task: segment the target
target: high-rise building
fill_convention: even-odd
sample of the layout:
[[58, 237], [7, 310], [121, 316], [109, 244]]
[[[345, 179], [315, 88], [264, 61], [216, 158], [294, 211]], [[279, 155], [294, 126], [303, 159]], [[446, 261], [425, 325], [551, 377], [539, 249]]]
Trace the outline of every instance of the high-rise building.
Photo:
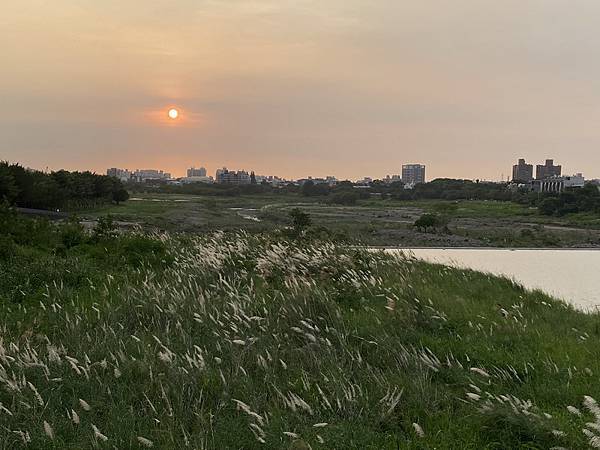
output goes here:
[[402, 166], [402, 182], [405, 184], [410, 184], [412, 185], [421, 183], [425, 183], [425, 165], [417, 164], [407, 164]]
[[526, 163], [525, 159], [519, 159], [517, 165], [513, 165], [512, 177], [513, 181], [529, 182], [533, 180], [533, 165]]
[[561, 176], [562, 166], [558, 165], [554, 165], [553, 159], [547, 159], [544, 165], [536, 165], [536, 179], [541, 180], [548, 178], [557, 176]]
[[207, 172], [206, 168], [202, 167], [198, 168], [192, 167], [188, 169], [187, 170], [187, 177], [206, 177], [207, 173]]

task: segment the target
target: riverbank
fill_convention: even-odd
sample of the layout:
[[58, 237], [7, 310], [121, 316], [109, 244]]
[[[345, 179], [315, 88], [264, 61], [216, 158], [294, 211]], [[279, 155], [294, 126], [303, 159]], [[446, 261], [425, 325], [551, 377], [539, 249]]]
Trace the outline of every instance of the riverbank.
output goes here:
[[[245, 230], [252, 233], [269, 232], [289, 225], [289, 212], [296, 207], [310, 215], [314, 229], [322, 234], [328, 233], [331, 238], [363, 243], [370, 246], [429, 247], [499, 247], [600, 248], [600, 217], [596, 219], [589, 215], [569, 215], [560, 218], [539, 215], [536, 209], [509, 202], [479, 201], [402, 201], [378, 199], [360, 200], [356, 205], [346, 206], [325, 203], [320, 199], [291, 194], [268, 194], [233, 197], [163, 194], [136, 194], [135, 200], [121, 205], [106, 206], [93, 211], [84, 211], [80, 214], [85, 220], [92, 221], [106, 214], [114, 215], [115, 220], [137, 224], [147, 230], [159, 230], [193, 232], [209, 232], [217, 230]], [[447, 221], [447, 227], [433, 232], [421, 232], [412, 225], [425, 213], [443, 215]]]
[[[59, 252], [46, 248], [43, 267], [53, 268], [53, 281], [17, 301], [0, 303], [4, 317], [0, 380], [3, 421], [0, 438], [6, 447], [65, 448], [109, 447], [202, 448], [377, 449], [586, 448], [590, 438], [583, 433], [586, 422], [595, 422], [593, 403], [582, 406], [586, 395], [600, 399], [599, 315], [582, 313], [538, 291], [528, 291], [507, 279], [321, 242], [291, 241], [266, 235], [216, 233], [204, 236], [160, 234], [126, 248], [140, 256], [128, 264], [118, 258], [92, 267], [96, 248], [124, 249], [122, 240], [142, 235], [103, 236], [94, 241], [81, 241]], [[2, 272], [24, 270], [20, 284], [37, 275], [24, 264], [33, 244], [15, 243], [11, 256], [1, 258]]]
[[510, 278], [529, 289], [538, 289], [549, 295], [562, 299], [582, 311], [597, 311], [600, 306], [600, 280], [597, 275], [596, 267], [600, 267], [600, 252], [596, 249], [503, 249], [469, 248], [465, 249], [449, 248], [440, 249], [422, 248], [420, 249], [385, 249], [389, 253], [400, 253], [433, 263], [474, 270]]

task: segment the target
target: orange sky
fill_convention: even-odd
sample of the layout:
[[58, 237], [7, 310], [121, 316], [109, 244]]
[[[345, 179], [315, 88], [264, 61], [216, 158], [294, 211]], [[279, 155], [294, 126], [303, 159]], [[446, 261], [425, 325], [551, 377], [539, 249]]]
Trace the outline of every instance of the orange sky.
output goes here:
[[[569, 172], [582, 171], [588, 178], [600, 177], [600, 59], [600, 3], [595, 0], [375, 0], [128, 0], [21, 0], [0, 5], [0, 100], [0, 158], [39, 168], [91, 169], [103, 173], [107, 167], [160, 168], [182, 176], [187, 167], [204, 165], [212, 173], [221, 165], [288, 177], [336, 175], [340, 178], [377, 177], [398, 173], [403, 162], [420, 162], [428, 165], [428, 178], [443, 176], [490, 179], [507, 176], [518, 156], [535, 163], [553, 157]], [[181, 118], [175, 123], [165, 117], [170, 106], [181, 109]]]

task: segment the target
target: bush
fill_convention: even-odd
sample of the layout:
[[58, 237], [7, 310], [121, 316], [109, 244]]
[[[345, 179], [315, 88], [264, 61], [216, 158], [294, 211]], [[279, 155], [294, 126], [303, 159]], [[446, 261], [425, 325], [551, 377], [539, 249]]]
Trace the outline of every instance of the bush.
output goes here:
[[447, 225], [447, 220], [443, 219], [442, 217], [435, 214], [423, 214], [420, 218], [415, 221], [414, 226], [415, 227], [424, 232], [428, 232], [431, 228], [435, 229], [443, 227]]
[[343, 205], [347, 206], [351, 206], [356, 204], [359, 198], [359, 194], [353, 191], [341, 191], [343, 192], [338, 192], [332, 195], [329, 200], [329, 203]]
[[139, 235], [137, 236], [126, 236], [121, 239], [120, 253], [122, 258], [126, 261], [127, 265], [138, 267], [145, 265], [154, 266], [169, 262], [170, 260], [166, 247], [162, 242], [149, 237]]
[[312, 222], [308, 214], [299, 208], [295, 208], [290, 211], [290, 217], [292, 220], [292, 227], [295, 235], [299, 236], [310, 226]]
[[84, 243], [88, 238], [82, 225], [78, 222], [76, 218], [72, 218], [69, 222], [60, 227], [60, 239], [64, 247], [68, 249]]
[[98, 218], [98, 221], [93, 233], [93, 240], [98, 241], [105, 239], [109, 239], [114, 238], [117, 234], [117, 228], [113, 220], [112, 216], [108, 215], [106, 216], [102, 216]]

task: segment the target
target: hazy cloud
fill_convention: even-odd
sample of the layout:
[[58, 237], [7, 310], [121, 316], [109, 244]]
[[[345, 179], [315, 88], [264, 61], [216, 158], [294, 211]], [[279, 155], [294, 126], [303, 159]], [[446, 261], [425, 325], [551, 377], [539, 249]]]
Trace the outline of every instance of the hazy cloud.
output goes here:
[[[92, 168], [100, 172], [109, 166], [145, 167], [156, 166], [181, 174], [187, 165], [205, 164], [212, 170], [223, 164], [286, 176], [334, 174], [341, 177], [376, 176], [399, 172], [402, 162], [425, 162], [431, 175], [494, 179], [507, 174], [514, 159], [523, 156], [535, 161], [554, 156], [569, 172], [583, 171], [589, 176], [600, 176], [600, 138], [596, 124], [600, 107], [600, 26], [600, 3], [589, 0], [425, 0], [413, 1], [317, 0], [226, 0], [66, 1], [23, 0], [0, 6], [0, 54], [4, 55], [0, 77], [0, 157], [38, 167]], [[182, 108], [182, 120], [176, 127], [164, 122], [160, 113], [173, 104]]]

